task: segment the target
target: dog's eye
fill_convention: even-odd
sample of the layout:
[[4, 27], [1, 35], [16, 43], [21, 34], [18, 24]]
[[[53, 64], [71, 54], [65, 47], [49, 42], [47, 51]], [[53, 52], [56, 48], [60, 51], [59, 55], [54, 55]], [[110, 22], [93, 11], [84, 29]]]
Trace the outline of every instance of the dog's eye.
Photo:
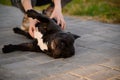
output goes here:
[[60, 47], [62, 50], [65, 46], [65, 42], [61, 41], [60, 44], [59, 48]]

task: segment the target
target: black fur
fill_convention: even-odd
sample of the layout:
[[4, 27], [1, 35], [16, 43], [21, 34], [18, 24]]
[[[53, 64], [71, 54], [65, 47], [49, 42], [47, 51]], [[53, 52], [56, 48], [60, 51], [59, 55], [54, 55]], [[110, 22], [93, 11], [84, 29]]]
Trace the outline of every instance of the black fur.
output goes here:
[[[29, 43], [24, 43], [16, 45], [11, 44], [7, 45], [3, 45], [5, 46], [2, 48], [3, 53], [9, 53], [15, 51], [28, 51], [41, 52], [45, 53], [50, 56], [56, 58], [65, 58], [73, 56], [75, 52], [74, 45], [75, 38], [76, 39], [80, 37], [76, 35], [69, 32], [65, 32], [61, 29], [59, 25], [57, 25], [55, 21], [49, 18], [44, 15], [37, 12], [33, 10], [29, 10], [26, 12], [29, 18], [30, 16], [31, 18], [39, 20], [40, 22], [39, 21], [36, 25], [37, 28], [38, 26], [38, 30], [43, 34], [43, 38], [42, 36], [44, 42], [47, 43], [48, 49], [49, 50], [46, 50], [42, 51], [37, 44], [39, 42], [35, 39], [34, 39]], [[29, 33], [24, 31], [19, 28], [14, 28], [13, 30], [15, 33], [23, 35], [30, 39], [32, 39], [32, 38], [29, 34]]]

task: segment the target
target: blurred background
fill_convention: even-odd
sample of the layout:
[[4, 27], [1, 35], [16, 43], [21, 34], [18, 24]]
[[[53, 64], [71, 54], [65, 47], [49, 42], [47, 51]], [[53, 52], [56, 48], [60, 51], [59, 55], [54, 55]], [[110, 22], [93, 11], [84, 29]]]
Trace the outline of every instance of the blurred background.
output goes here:
[[[120, 24], [120, 0], [72, 0], [72, 2], [71, 2], [66, 6], [64, 7], [63, 11], [64, 15], [75, 16], [76, 16], [83, 19], [92, 19], [107, 23], [111, 23]], [[0, 0], [0, 4], [11, 6], [11, 4], [10, 0]], [[41, 10], [46, 8], [48, 5], [47, 6], [39, 7], [35, 7], [35, 9]]]

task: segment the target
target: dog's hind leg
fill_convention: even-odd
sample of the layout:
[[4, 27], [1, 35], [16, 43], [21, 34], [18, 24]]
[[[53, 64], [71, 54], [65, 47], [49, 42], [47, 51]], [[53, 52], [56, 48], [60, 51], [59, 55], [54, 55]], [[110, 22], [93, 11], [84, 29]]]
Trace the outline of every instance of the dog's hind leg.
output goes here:
[[25, 43], [14, 45], [13, 44], [5, 45], [4, 46], [2, 49], [2, 52], [5, 53], [9, 53], [15, 51], [29, 51], [40, 52], [41, 51], [37, 45], [37, 40], [33, 40], [33, 41], [29, 43]]
[[13, 28], [14, 33], [20, 34], [25, 36], [30, 39], [33, 39], [28, 32], [26, 32], [21, 29], [17, 27], [15, 28]]

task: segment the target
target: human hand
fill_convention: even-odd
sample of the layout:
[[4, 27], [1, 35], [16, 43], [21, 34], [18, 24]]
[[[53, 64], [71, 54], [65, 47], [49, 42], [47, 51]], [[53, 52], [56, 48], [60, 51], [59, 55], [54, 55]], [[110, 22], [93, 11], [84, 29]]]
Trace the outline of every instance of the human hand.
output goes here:
[[62, 14], [61, 9], [60, 7], [55, 7], [50, 17], [51, 18], [55, 18], [57, 20], [57, 24], [62, 26], [60, 27], [63, 29], [65, 29], [66, 23]]

